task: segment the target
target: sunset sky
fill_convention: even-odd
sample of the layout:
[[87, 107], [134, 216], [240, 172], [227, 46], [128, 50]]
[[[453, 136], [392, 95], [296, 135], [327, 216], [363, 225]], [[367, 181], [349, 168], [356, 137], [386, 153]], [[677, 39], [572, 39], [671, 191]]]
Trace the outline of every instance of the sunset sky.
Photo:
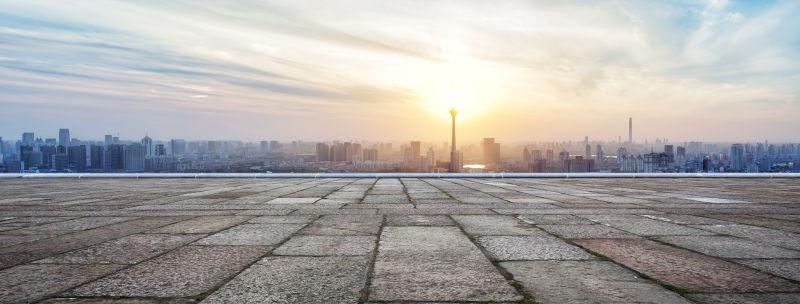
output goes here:
[[74, 137], [90, 139], [119, 133], [122, 138], [141, 138], [147, 132], [156, 139], [291, 139], [449, 140], [449, 107], [455, 105], [460, 109], [459, 138], [470, 140], [492, 136], [504, 141], [597, 139], [612, 140], [627, 136], [627, 117], [634, 117], [634, 139], [709, 140], [800, 140], [800, 1], [297, 1], [0, 1], [0, 137], [17, 139], [23, 131], [35, 131], [37, 137], [57, 137], [57, 128], [70, 128]]

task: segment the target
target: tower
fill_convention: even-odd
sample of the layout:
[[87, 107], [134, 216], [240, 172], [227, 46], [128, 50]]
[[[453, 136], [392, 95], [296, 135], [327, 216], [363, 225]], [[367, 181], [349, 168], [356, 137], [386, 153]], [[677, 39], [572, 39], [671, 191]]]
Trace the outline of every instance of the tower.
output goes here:
[[454, 173], [459, 172], [458, 163], [459, 162], [458, 157], [456, 150], [456, 142], [455, 123], [456, 115], [458, 113], [454, 106], [449, 112], [451, 115], [452, 120], [451, 135], [452, 133], [451, 141], [450, 164], [450, 169], [449, 171]]
[[59, 138], [58, 145], [66, 147], [69, 146], [70, 142], [70, 136], [69, 129], [59, 129]]
[[633, 142], [632, 137], [632, 117], [629, 117], [629, 133], [628, 142], [631, 143]]

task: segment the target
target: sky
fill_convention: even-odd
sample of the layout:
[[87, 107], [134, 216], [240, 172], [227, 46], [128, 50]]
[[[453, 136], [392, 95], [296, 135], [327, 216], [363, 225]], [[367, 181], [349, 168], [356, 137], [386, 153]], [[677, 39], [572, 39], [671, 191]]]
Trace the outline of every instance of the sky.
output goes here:
[[492, 136], [504, 141], [603, 140], [627, 139], [627, 117], [634, 117], [634, 140], [665, 138], [670, 140], [741, 141], [755, 140], [800, 141], [800, 1], [440, 1], [436, 0], [404, 1], [198, 1], [109, 1], [0, 1], [0, 136], [16, 140], [25, 131], [34, 131], [37, 137], [57, 137], [57, 128], [70, 128], [74, 138], [99, 139], [105, 134], [118, 134], [122, 138], [142, 138], [146, 133], [155, 139], [330, 140], [403, 140], [448, 141], [450, 133], [449, 107], [458, 108], [458, 136], [463, 141]]

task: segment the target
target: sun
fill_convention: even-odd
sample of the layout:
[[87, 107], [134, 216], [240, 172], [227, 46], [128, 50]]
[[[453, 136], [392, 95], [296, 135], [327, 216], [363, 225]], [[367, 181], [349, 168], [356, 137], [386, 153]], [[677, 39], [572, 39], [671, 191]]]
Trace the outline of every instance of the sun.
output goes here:
[[429, 67], [423, 76], [424, 82], [416, 89], [422, 97], [422, 106], [437, 116], [449, 117], [448, 110], [454, 107], [459, 111], [459, 118], [468, 119], [490, 109], [499, 96], [499, 90], [497, 84], [497, 78], [493, 78], [492, 70], [474, 62], [448, 62]]

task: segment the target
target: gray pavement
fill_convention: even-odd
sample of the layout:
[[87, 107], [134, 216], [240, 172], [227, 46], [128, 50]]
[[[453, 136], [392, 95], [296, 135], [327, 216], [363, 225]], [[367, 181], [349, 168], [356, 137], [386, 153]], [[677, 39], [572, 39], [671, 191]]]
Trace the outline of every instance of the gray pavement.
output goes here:
[[0, 303], [542, 303], [800, 303], [800, 179], [626, 179], [334, 178], [277, 178], [265, 179], [0, 179]]

